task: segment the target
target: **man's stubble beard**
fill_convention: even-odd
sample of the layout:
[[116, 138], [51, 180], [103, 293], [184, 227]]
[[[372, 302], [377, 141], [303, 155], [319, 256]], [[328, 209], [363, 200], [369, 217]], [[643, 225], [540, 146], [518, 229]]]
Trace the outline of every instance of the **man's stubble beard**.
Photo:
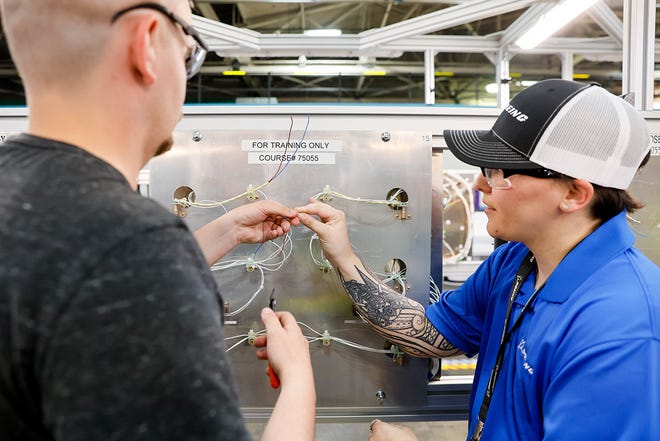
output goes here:
[[163, 141], [158, 147], [154, 155], [154, 157], [156, 157], [161, 155], [169, 151], [170, 151], [173, 146], [174, 142], [173, 136], [170, 136], [170, 137]]

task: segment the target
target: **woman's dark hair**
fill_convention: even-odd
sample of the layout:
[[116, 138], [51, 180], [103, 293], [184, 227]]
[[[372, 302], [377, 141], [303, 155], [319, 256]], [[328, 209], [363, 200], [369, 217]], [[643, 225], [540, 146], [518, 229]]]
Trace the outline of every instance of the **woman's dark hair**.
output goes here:
[[[645, 205], [626, 190], [604, 187], [596, 184], [592, 184], [594, 188], [594, 193], [593, 202], [591, 206], [591, 211], [594, 216], [604, 222], [613, 217], [623, 210], [631, 214]], [[643, 166], [650, 160], [650, 151], [642, 161], [639, 167]]]

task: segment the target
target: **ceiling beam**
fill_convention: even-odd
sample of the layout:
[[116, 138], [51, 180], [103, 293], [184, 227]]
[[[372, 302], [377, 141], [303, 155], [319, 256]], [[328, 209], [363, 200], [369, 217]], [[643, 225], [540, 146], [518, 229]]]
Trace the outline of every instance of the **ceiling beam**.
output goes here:
[[361, 43], [360, 48], [364, 49], [412, 36], [422, 35], [457, 26], [474, 21], [510, 12], [524, 8], [533, 4], [535, 0], [473, 0], [471, 1], [380, 28], [360, 32]]
[[[204, 38], [212, 51], [216, 51], [220, 56], [227, 57], [246, 56], [255, 57], [297, 57], [302, 54], [311, 57], [357, 57], [361, 55], [368, 55], [378, 57], [394, 58], [400, 56], [405, 52], [422, 52], [428, 49], [448, 53], [487, 53], [499, 50], [500, 44], [497, 36], [466, 36], [432, 35], [406, 38], [366, 50], [361, 49], [359, 35], [343, 35], [339, 37], [314, 37], [298, 34], [270, 34], [259, 36], [257, 45], [249, 46], [216, 38]], [[532, 50], [524, 51], [514, 46], [509, 48], [509, 53], [559, 53], [569, 51], [579, 54], [621, 55], [621, 48], [612, 37], [590, 38], [550, 38]], [[655, 53], [660, 53], [660, 47]]]
[[601, 1], [599, 1], [586, 11], [594, 21], [606, 32], [622, 47], [623, 45], [623, 23], [618, 17], [606, 4]]
[[205, 4], [200, 4], [197, 9], [199, 10], [203, 17], [216, 21], [220, 22], [220, 18], [218, 16], [210, 3], [203, 3]]
[[[258, 15], [250, 18], [247, 24], [253, 28], [267, 28], [275, 26], [283, 20], [282, 13], [270, 13], [268, 14]], [[313, 6], [306, 7], [302, 3], [300, 6], [300, 13], [304, 13], [306, 19], [313, 15], [322, 15], [330, 13], [331, 11], [340, 10], [345, 8], [345, 4], [333, 4]], [[295, 21], [296, 16], [289, 18], [288, 23]]]
[[[365, 31], [358, 34], [348, 34], [337, 37], [314, 37], [301, 34], [263, 34], [248, 29], [235, 27], [202, 17], [193, 16], [193, 24], [203, 36], [210, 49], [221, 56], [282, 57], [305, 55], [309, 57], [355, 57], [363, 55], [393, 58], [405, 52], [422, 52], [432, 48], [437, 52], [460, 53], [490, 53], [515, 40], [516, 36], [532, 22], [531, 17], [545, 11], [546, 4], [535, 4], [504, 32], [480, 36], [422, 35], [449, 26], [454, 26], [528, 6], [533, 0], [471, 0], [460, 5], [448, 8], [379, 29]], [[621, 43], [614, 37], [596, 38], [562, 38], [548, 39], [529, 53], [558, 53], [569, 51], [579, 54], [621, 55]], [[616, 29], [611, 10], [608, 6], [599, 2], [598, 15], [609, 23], [608, 27]], [[513, 46], [508, 50], [513, 54], [522, 52]], [[309, 20], [309, 11], [305, 11]]]
[[380, 27], [382, 28], [382, 27], [386, 26], [389, 16], [390, 13], [393, 5], [393, 1], [391, 0], [389, 0], [387, 5], [386, 10], [382, 18]]
[[220, 40], [231, 44], [236, 47], [241, 47], [258, 50], [259, 46], [260, 33], [255, 31], [226, 24], [195, 15], [193, 15], [193, 25], [199, 33], [207, 39], [210, 43], [215, 40]]
[[555, 4], [549, 3], [540, 3], [533, 5], [528, 9], [502, 33], [500, 39], [500, 45], [503, 47], [507, 47], [513, 43], [533, 26], [538, 21], [540, 17], [551, 9], [554, 8]]

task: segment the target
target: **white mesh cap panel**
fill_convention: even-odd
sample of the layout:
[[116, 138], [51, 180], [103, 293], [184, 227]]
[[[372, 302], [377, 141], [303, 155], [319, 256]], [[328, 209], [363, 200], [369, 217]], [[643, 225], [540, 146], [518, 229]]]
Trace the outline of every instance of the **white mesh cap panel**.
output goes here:
[[640, 115], [625, 101], [599, 87], [591, 87], [577, 95], [560, 110], [543, 133], [530, 159], [546, 168], [562, 173], [575, 178], [580, 178], [602, 186], [623, 189], [627, 188], [632, 180], [641, 160], [648, 150], [649, 139], [646, 125]]
[[629, 114], [628, 117], [631, 124], [632, 142], [639, 142], [639, 148], [632, 148], [622, 157], [622, 164], [627, 167], [638, 167], [641, 161], [649, 150], [650, 146], [650, 137], [648, 132], [648, 128], [645, 122], [631, 105], [623, 106], [624, 110]]

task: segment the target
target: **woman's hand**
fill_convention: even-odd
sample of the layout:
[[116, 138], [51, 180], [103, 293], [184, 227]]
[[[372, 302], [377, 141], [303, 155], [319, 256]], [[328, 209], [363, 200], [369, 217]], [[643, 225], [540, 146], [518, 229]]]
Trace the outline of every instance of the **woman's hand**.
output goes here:
[[406, 427], [398, 425], [386, 423], [376, 419], [371, 422], [370, 427], [370, 434], [368, 440], [371, 441], [419, 441], [412, 430]]
[[[344, 212], [324, 203], [317, 201], [313, 197], [308, 205], [294, 208], [299, 214], [300, 222], [304, 225], [312, 230], [317, 234], [325, 256], [333, 265], [341, 267], [344, 262], [353, 260], [354, 254], [349, 240], [345, 216]], [[319, 219], [312, 217], [316, 215]]]

